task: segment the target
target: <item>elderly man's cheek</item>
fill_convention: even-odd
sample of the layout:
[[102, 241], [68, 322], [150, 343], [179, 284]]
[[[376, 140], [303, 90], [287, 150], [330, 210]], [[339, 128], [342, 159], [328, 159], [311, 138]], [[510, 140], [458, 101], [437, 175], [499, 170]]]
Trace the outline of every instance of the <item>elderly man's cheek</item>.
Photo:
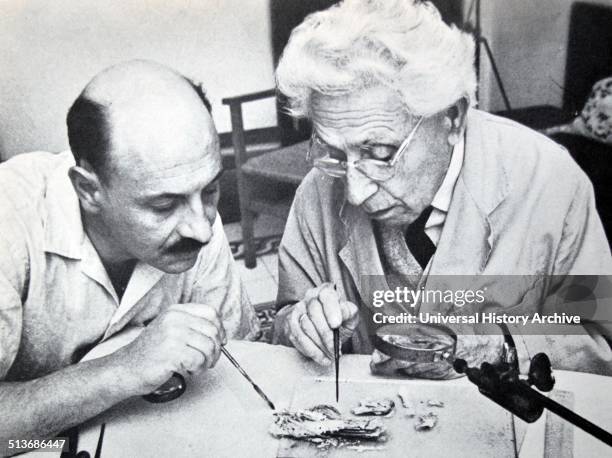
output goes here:
[[394, 180], [387, 185], [381, 186], [380, 191], [377, 193], [376, 198], [381, 207], [400, 207], [397, 209], [404, 209], [403, 213], [407, 212], [412, 213], [411, 209], [414, 207], [415, 199], [418, 197], [406, 180]]
[[346, 200], [354, 206], [360, 206], [378, 192], [379, 187], [378, 185], [366, 177], [359, 171], [349, 169], [344, 181]]

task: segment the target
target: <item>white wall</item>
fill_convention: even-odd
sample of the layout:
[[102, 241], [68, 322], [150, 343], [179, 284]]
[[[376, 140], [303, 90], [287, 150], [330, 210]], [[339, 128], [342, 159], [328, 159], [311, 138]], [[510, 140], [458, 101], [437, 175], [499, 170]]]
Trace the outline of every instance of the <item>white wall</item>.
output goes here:
[[[65, 115], [71, 103], [90, 78], [100, 70], [119, 61], [135, 58], [154, 59], [204, 83], [213, 105], [214, 116], [219, 132], [230, 131], [228, 108], [220, 104], [223, 97], [271, 88], [274, 84], [271, 48], [268, 0], [0, 0], [0, 156], [6, 158], [18, 153], [37, 149], [56, 151], [66, 148]], [[271, 100], [249, 105], [245, 113], [247, 128], [276, 125], [275, 103]]]
[[[489, 40], [509, 98], [513, 108], [544, 104], [548, 104], [561, 107], [562, 102], [567, 44], [572, 0], [482, 0], [481, 12], [483, 33]], [[493, 76], [483, 47], [481, 55], [482, 71], [480, 97], [480, 104], [484, 109], [493, 111], [505, 109], [497, 84]], [[591, 3], [612, 5], [612, 0], [586, 0]]]
[[[129, 58], [147, 58], [159, 61], [203, 82], [213, 103], [214, 117], [220, 132], [230, 131], [228, 108], [219, 103], [223, 97], [270, 88], [274, 84], [270, 39], [269, 0], [0, 0], [0, 157], [5, 158], [18, 153], [38, 149], [58, 151], [67, 147], [64, 119], [67, 108], [89, 79], [104, 67]], [[568, 30], [572, 0], [482, 0], [482, 31], [490, 42], [513, 107], [541, 104], [561, 105]], [[480, 99], [482, 108], [493, 111], [505, 108], [483, 49]], [[245, 115], [248, 128], [268, 126], [276, 123], [273, 100], [246, 105]], [[589, 0], [594, 3], [612, 4], [612, 0]], [[467, 9], [473, 0], [464, 0]]]

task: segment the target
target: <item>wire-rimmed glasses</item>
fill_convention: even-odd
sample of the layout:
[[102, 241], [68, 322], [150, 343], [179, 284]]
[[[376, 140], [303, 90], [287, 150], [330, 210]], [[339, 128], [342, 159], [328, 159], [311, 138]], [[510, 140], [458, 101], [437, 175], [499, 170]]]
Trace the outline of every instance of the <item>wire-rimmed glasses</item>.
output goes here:
[[330, 176], [339, 178], [345, 176], [349, 165], [353, 166], [374, 181], [384, 181], [388, 180], [394, 176], [396, 170], [395, 166], [401, 157], [408, 148], [416, 132], [423, 121], [423, 117], [419, 117], [418, 121], [408, 136], [399, 147], [389, 160], [383, 160], [371, 158], [364, 158], [353, 161], [347, 161], [339, 158], [346, 157], [344, 152], [327, 144], [313, 131], [307, 153], [307, 160], [319, 169]]

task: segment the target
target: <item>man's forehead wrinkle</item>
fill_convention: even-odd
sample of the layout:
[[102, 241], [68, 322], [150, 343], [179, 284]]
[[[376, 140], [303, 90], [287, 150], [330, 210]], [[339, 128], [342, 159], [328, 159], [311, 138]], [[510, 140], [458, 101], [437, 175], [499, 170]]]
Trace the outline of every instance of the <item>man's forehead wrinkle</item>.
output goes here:
[[398, 134], [394, 128], [397, 123], [397, 115], [376, 113], [372, 115], [355, 116], [350, 118], [344, 117], [332, 118], [318, 117], [314, 121], [316, 131], [323, 136], [334, 134], [361, 137], [365, 139], [387, 138], [388, 136], [396, 137]]
[[177, 121], [171, 125], [160, 124], [156, 122], [146, 126], [142, 126], [139, 121], [135, 124], [128, 116], [112, 125], [114, 145], [111, 155], [115, 157], [117, 167], [125, 178], [139, 181], [164, 177], [170, 179], [177, 176], [187, 176], [190, 171], [201, 168], [205, 163], [210, 167], [220, 163], [220, 154], [218, 144], [218, 137], [210, 120], [200, 119], [199, 115], [194, 119], [187, 119], [182, 122]]
[[319, 117], [315, 120], [315, 124], [337, 128], [342, 127], [351, 128], [355, 127], [358, 128], [362, 127], [381, 128], [385, 129], [392, 125], [397, 123], [397, 115], [387, 114], [377, 114], [349, 117], [335, 117], [331, 118], [323, 117]]
[[206, 155], [206, 156], [197, 161], [191, 161], [172, 165], [161, 169], [148, 171], [138, 169], [139, 173], [134, 174], [143, 182], [145, 182], [149, 179], [155, 180], [166, 179], [172, 179], [180, 177], [188, 177], [192, 175], [199, 175], [204, 169], [208, 170], [214, 168], [220, 168], [220, 161], [210, 155]]
[[386, 106], [374, 107], [369, 106], [365, 107], [353, 106], [349, 107], [345, 106], [330, 106], [328, 107], [323, 106], [314, 108], [313, 115], [313, 120], [317, 123], [335, 123], [350, 126], [352, 125], [359, 126], [364, 123], [377, 122], [388, 123], [396, 120], [398, 116], [398, 109], [393, 107]]
[[315, 130], [319, 136], [334, 136], [338, 135], [350, 137], [358, 141], [359, 138], [372, 140], [383, 139], [400, 135], [387, 120], [378, 120], [374, 122], [362, 123], [352, 123], [350, 124], [344, 123], [340, 125], [320, 124], [315, 123]]
[[220, 165], [212, 167], [210, 163], [195, 169], [192, 169], [183, 173], [176, 173], [169, 175], [146, 176], [138, 181], [138, 185], [135, 191], [138, 199], [143, 199], [154, 198], [166, 194], [180, 195], [189, 194], [207, 186], [218, 176], [221, 171]]
[[313, 105], [313, 112], [319, 114], [326, 114], [330, 116], [339, 115], [343, 115], [352, 117], [355, 116], [359, 116], [362, 114], [370, 114], [381, 113], [396, 114], [401, 107], [401, 105], [385, 104], [369, 104], [371, 103], [360, 105], [359, 103], [351, 104], [328, 104], [322, 103]]

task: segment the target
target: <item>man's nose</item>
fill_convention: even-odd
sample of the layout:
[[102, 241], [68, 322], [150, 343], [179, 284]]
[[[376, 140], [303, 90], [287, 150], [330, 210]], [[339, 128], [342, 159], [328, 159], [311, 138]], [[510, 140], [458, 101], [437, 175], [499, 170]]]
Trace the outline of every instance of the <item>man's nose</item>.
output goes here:
[[181, 236], [185, 238], [190, 238], [198, 241], [204, 244], [210, 241], [212, 234], [212, 227], [216, 214], [216, 209], [210, 209], [205, 206], [199, 196], [190, 201], [182, 220], [178, 227], [178, 231]]
[[345, 180], [346, 194], [346, 198], [352, 205], [357, 206], [362, 204], [378, 190], [378, 185], [354, 167], [348, 166]]

